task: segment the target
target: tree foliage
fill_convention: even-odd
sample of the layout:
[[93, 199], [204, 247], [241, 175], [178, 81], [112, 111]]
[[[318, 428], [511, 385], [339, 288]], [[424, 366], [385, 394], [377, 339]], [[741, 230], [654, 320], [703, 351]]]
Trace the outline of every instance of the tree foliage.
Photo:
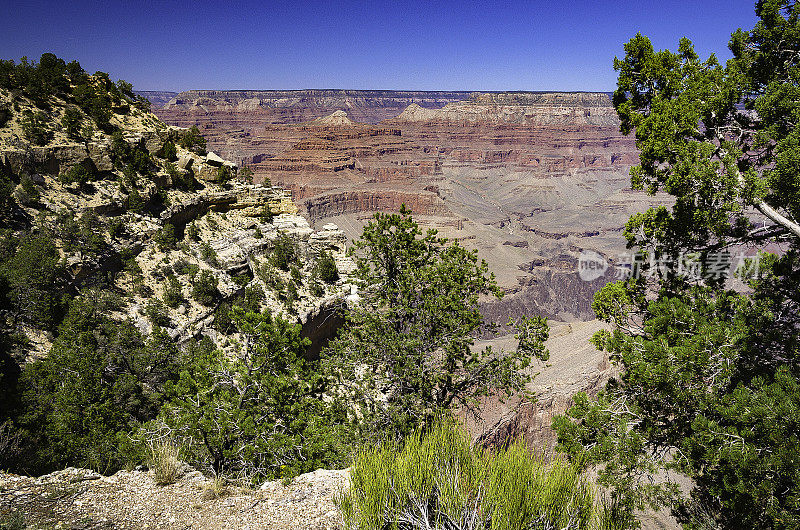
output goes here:
[[192, 351], [178, 381], [169, 385], [169, 402], [162, 412], [161, 418], [176, 437], [186, 440], [192, 458], [199, 464], [214, 470], [242, 476], [250, 480], [288, 476], [313, 470], [338, 461], [339, 440], [336, 435], [336, 407], [321, 400], [326, 381], [318, 369], [318, 362], [303, 358], [310, 341], [300, 336], [300, 326], [265, 313], [249, 312], [234, 306], [229, 315], [241, 337], [237, 358], [231, 359], [208, 344]]
[[75, 298], [59, 330], [59, 335], [47, 357], [25, 366], [22, 375], [23, 413], [19, 420], [26, 432], [27, 450], [25, 472], [44, 472], [70, 465], [78, 465], [104, 471], [115, 470], [126, 463], [120, 449], [125, 434], [138, 423], [152, 419], [160, 410], [164, 382], [177, 378], [179, 362], [176, 346], [166, 333], [158, 329], [146, 340], [130, 322], [117, 322], [107, 316], [110, 299], [102, 295], [95, 299]]
[[[760, 20], [752, 31], [735, 31], [729, 45], [734, 57], [723, 66], [713, 56], [702, 62], [687, 39], [680, 40], [678, 52], [654, 51], [649, 39], [639, 34], [625, 45], [625, 58], [614, 62], [620, 78], [613, 99], [625, 133], [634, 131], [642, 162], [631, 169], [632, 186], [654, 192], [663, 190], [676, 198], [672, 208], [660, 207], [632, 217], [625, 230], [629, 245], [649, 254], [667, 267], [643, 267], [644, 274], [602, 288], [592, 305], [598, 317], [612, 324], [612, 330], [598, 332], [593, 341], [623, 366], [622, 375], [595, 400], [580, 396], [568, 415], [555, 420], [562, 449], [601, 466], [600, 481], [613, 487], [621, 506], [630, 511], [649, 501], [659, 504], [670, 498], [682, 521], [692, 527], [711, 524], [726, 528], [794, 528], [800, 524], [800, 393], [797, 386], [800, 373], [800, 314], [798, 242], [800, 133], [796, 128], [800, 98], [797, 80], [800, 54], [800, 4], [774, 0], [755, 4]], [[730, 291], [724, 277], [714, 273], [716, 254], [770, 243], [782, 243], [784, 254], [758, 256], [761, 275], [753, 275], [752, 260], [740, 271], [750, 290]], [[660, 466], [679, 470], [695, 480], [690, 499], [679, 499], [674, 489], [653, 487], [645, 477]], [[674, 265], [687, 255], [697, 256], [700, 268], [696, 276]]]
[[[479, 296], [501, 294], [485, 262], [478, 260], [477, 254], [437, 236], [431, 229], [425, 236], [404, 206], [398, 214], [376, 214], [354, 246], [359, 251], [356, 274], [361, 287], [361, 303], [349, 311], [344, 329], [331, 344], [326, 356], [329, 371], [338, 379], [338, 390], [363, 407], [364, 423], [378, 433], [403, 437], [419, 426], [427, 424], [438, 414], [457, 406], [473, 410], [479, 398], [491, 392], [506, 393], [520, 390], [529, 379], [522, 370], [530, 364], [534, 350], [543, 354], [546, 350], [533, 347], [512, 352], [496, 352], [489, 347], [476, 352], [473, 345], [476, 332], [493, 326], [483, 321], [478, 306]], [[531, 343], [547, 338], [546, 326], [542, 320], [533, 325], [541, 331], [527, 335]]]

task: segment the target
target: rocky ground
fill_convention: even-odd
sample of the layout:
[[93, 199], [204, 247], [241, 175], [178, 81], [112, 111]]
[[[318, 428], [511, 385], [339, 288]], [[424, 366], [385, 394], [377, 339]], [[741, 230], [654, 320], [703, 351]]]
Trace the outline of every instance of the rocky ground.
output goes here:
[[229, 529], [324, 530], [341, 528], [340, 515], [333, 501], [334, 496], [348, 483], [348, 471], [320, 470], [297, 477], [288, 484], [278, 481], [264, 483], [260, 488], [252, 489], [231, 485], [220, 486], [197, 471], [185, 469], [174, 484], [159, 487], [149, 471], [121, 471], [111, 476], [102, 476], [90, 470], [69, 468], [37, 478], [25, 477], [0, 473], [0, 528], [10, 528], [10, 521], [23, 521], [28, 528], [99, 529]]

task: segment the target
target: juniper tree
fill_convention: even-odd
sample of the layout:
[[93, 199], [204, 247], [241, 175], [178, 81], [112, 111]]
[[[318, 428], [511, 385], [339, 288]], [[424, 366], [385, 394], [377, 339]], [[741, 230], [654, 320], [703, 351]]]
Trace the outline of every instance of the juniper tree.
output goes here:
[[[713, 56], [701, 61], [688, 39], [681, 39], [677, 52], [655, 51], [647, 38], [638, 34], [625, 45], [626, 57], [614, 61], [620, 76], [614, 98], [623, 133], [635, 132], [641, 163], [631, 169], [632, 187], [669, 193], [676, 199], [672, 208], [658, 207], [630, 218], [625, 230], [629, 246], [667, 264], [691, 256], [699, 265], [697, 276], [675, 266], [650, 270], [652, 282], [643, 275], [603, 287], [592, 305], [598, 317], [612, 324], [611, 331], [600, 331], [592, 340], [621, 364], [622, 372], [595, 401], [580, 395], [568, 415], [555, 420], [561, 447], [600, 468], [600, 481], [612, 487], [623, 512], [670, 499], [681, 520], [692, 527], [709, 523], [725, 528], [793, 528], [800, 524], [800, 387], [800, 341], [799, 248], [800, 183], [797, 178], [800, 155], [800, 133], [795, 126], [800, 113], [800, 4], [773, 0], [755, 4], [760, 20], [751, 32], [736, 30], [728, 45], [734, 57], [723, 65]], [[743, 274], [751, 290], [733, 291], [715, 271], [718, 253], [778, 243], [786, 250], [783, 254], [760, 256], [761, 275]], [[679, 498], [675, 489], [655, 487], [643, 477], [664, 466], [691, 476], [695, 484], [689, 499]]]
[[474, 411], [480, 397], [496, 392], [501, 395], [521, 390], [529, 378], [524, 371], [534, 356], [544, 360], [548, 354], [541, 344], [548, 337], [544, 319], [526, 320], [528, 329], [523, 338], [526, 346], [514, 352], [498, 352], [489, 347], [479, 350], [474, 349], [475, 333], [495, 327], [483, 320], [478, 304], [480, 296], [500, 296], [500, 291], [485, 262], [478, 259], [477, 253], [439, 236], [431, 229], [424, 235], [404, 205], [398, 214], [376, 214], [354, 246], [358, 250], [356, 276], [361, 287], [362, 302], [348, 311], [344, 328], [331, 344], [325, 356], [327, 370], [337, 381], [336, 390], [363, 407], [359, 412], [368, 431], [378, 435], [388, 434], [401, 438], [444, 412], [460, 406]]

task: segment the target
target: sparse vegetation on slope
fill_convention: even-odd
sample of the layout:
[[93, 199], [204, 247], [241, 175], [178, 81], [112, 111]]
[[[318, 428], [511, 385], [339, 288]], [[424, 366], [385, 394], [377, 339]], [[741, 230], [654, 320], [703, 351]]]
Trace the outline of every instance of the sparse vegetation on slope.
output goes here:
[[[284, 196], [279, 190], [243, 184], [236, 179], [236, 165], [217, 157], [203, 156], [205, 142], [198, 130], [170, 129], [151, 115], [126, 81], [112, 82], [106, 73], [86, 74], [79, 66], [46, 53], [38, 63], [0, 61], [0, 107], [7, 110], [0, 134], [0, 424], [7, 447], [0, 452], [0, 467], [26, 473], [41, 473], [68, 466], [83, 466], [106, 472], [152, 460], [149, 450], [161, 439], [135, 436], [157, 418], [176, 429], [189, 427], [168, 422], [180, 401], [185, 377], [205, 369], [195, 364], [200, 352], [228, 370], [208, 377], [231, 376], [233, 380], [213, 379], [221, 388], [213, 403], [223, 410], [241, 410], [237, 456], [229, 452], [225, 431], [180, 431], [188, 460], [202, 468], [254, 478], [289, 475], [334, 460], [317, 441], [335, 422], [318, 427], [302, 427], [324, 418], [326, 407], [312, 381], [321, 381], [314, 364], [302, 365], [307, 342], [298, 339], [296, 327], [277, 316], [315, 310], [325, 296], [336, 297], [336, 287], [311, 292], [305, 277], [313, 274], [316, 253], [301, 265], [299, 244], [293, 240], [282, 257], [281, 281], [292, 283], [291, 301], [266, 293], [247, 260], [267, 259], [273, 240], [284, 241], [275, 225], [258, 221], [266, 208], [271, 215], [295, 210], [271, 210]], [[264, 326], [285, 331], [293, 340], [264, 343], [260, 328], [246, 337], [259, 336], [257, 360], [292, 372], [265, 384], [235, 359], [249, 355], [238, 311], [261, 316]], [[307, 230], [303, 220], [291, 215], [275, 217], [286, 225], [281, 233]], [[226, 390], [245, 388], [251, 383], [269, 389], [239, 396]], [[245, 204], [229, 214], [225, 211], [239, 200]], [[328, 248], [326, 241], [317, 239], [318, 253]], [[217, 342], [200, 341], [204, 334], [213, 336]], [[301, 408], [315, 411], [302, 420]], [[305, 377], [296, 382], [291, 378], [301, 372]], [[216, 184], [223, 173], [226, 187]], [[230, 251], [247, 247], [242, 255]]]

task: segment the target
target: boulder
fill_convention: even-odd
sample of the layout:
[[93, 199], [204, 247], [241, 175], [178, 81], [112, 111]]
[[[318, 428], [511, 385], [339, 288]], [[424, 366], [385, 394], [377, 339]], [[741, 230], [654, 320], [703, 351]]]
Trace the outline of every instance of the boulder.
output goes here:
[[213, 152], [209, 152], [206, 156], [206, 163], [212, 166], [221, 167], [226, 161], [220, 157]]
[[194, 159], [190, 154], [184, 154], [178, 159], [177, 164], [178, 169], [187, 170], [193, 165]]

